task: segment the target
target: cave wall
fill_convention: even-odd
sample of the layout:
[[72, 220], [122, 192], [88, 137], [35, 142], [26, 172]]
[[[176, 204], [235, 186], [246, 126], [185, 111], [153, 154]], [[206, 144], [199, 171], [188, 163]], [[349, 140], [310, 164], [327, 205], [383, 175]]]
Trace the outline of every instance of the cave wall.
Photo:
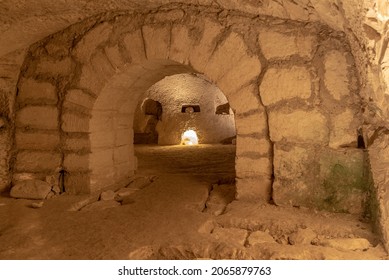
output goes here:
[[[236, 163], [238, 198], [269, 200], [271, 191], [276, 204], [322, 208], [317, 202], [335, 196], [339, 189], [325, 190], [329, 170], [338, 162], [347, 169], [364, 168], [361, 153], [357, 148], [357, 130], [362, 123], [357, 75], [351, 51], [344, 34], [319, 24], [304, 24], [288, 21], [270, 21], [266, 18], [249, 19], [233, 13], [213, 13], [200, 7], [192, 10], [171, 9], [137, 15], [108, 15], [87, 21], [36, 44], [31, 48], [19, 81], [16, 109], [16, 159], [14, 167], [14, 180], [28, 172], [40, 176], [66, 169], [68, 190], [76, 192], [100, 188], [109, 181], [116, 181], [132, 174], [136, 167], [132, 144], [133, 133], [131, 123], [141, 94], [165, 76], [185, 72], [197, 72], [203, 74], [222, 90], [235, 113], [237, 136], [237, 152]], [[363, 206], [352, 209], [350, 199], [360, 205], [365, 198], [351, 182], [350, 193], [358, 193], [352, 196], [347, 192], [335, 198], [340, 208], [326, 207], [336, 211], [361, 212]], [[347, 160], [341, 153], [351, 154], [356, 167]], [[321, 161], [320, 154], [332, 153], [331, 159]], [[296, 164], [295, 156], [300, 153], [307, 157]], [[312, 161], [320, 162], [319, 166], [311, 164]]]
[[[18, 86], [16, 121], [16, 140], [15, 150], [16, 159], [13, 168], [14, 182], [27, 175], [40, 177], [62, 169], [66, 171], [65, 182], [67, 191], [74, 193], [96, 190], [103, 186], [104, 179], [116, 181], [132, 174], [136, 167], [132, 144], [132, 117], [140, 96], [151, 86], [166, 76], [187, 72], [199, 72], [204, 73], [226, 89], [235, 108], [241, 114], [236, 121], [249, 133], [254, 133], [266, 143], [266, 118], [259, 119], [259, 126], [247, 127], [254, 115], [263, 115], [264, 111], [252, 110], [260, 101], [254, 92], [258, 90], [253, 84], [260, 70], [260, 61], [249, 52], [242, 36], [211, 19], [204, 14], [201, 19], [196, 19], [195, 13], [184, 14], [182, 10], [138, 14], [99, 17], [72, 27], [33, 46], [26, 60]], [[258, 199], [262, 192], [264, 197], [268, 195], [270, 184], [270, 162], [266, 153], [260, 155], [261, 163], [245, 173], [241, 172], [240, 177], [268, 177], [263, 186], [261, 181], [253, 186], [242, 186], [247, 191], [240, 195]], [[227, 65], [223, 59], [236, 46], [240, 47]], [[252, 160], [245, 155], [241, 155], [238, 166]], [[238, 95], [240, 91], [249, 98], [243, 103]], [[22, 139], [25, 135], [29, 141], [35, 140], [33, 145]], [[221, 62], [225, 64], [222, 68], [218, 67]], [[218, 44], [220, 49], [213, 53]], [[250, 107], [244, 106], [250, 102]]]
[[[273, 196], [279, 204], [298, 205], [309, 184], [301, 175], [316, 174], [321, 189], [342, 174], [351, 174], [359, 168], [365, 172], [366, 155], [355, 149], [356, 130], [361, 124], [358, 111], [353, 104], [355, 67], [358, 73], [363, 119], [362, 133], [367, 148], [375, 187], [378, 226], [387, 240], [389, 208], [387, 204], [388, 183], [382, 171], [386, 166], [386, 135], [388, 111], [387, 88], [387, 38], [388, 2], [383, 0], [355, 1], [351, 0], [337, 1], [263, 1], [259, 2], [224, 0], [217, 3], [205, 0], [198, 3], [209, 12], [211, 19], [242, 33], [250, 54], [259, 57], [261, 71], [256, 71], [257, 82], [240, 88], [239, 94], [227, 96], [237, 109], [237, 128], [239, 132], [236, 165], [241, 193], [246, 197], [258, 196], [269, 197], [271, 177], [275, 175]], [[112, 1], [110, 8], [102, 1], [93, 1], [86, 4], [74, 1], [72, 10], [51, 1], [30, 1], [22, 5], [14, 5], [14, 1], [3, 1], [0, 13], [2, 39], [8, 43], [0, 46], [0, 74], [1, 95], [2, 107], [0, 129], [0, 190], [8, 189], [12, 174], [14, 181], [23, 176], [42, 176], [64, 166], [66, 153], [73, 154], [74, 163], [80, 163], [83, 167], [73, 181], [81, 182], [78, 188], [89, 184], [89, 155], [91, 149], [89, 125], [90, 111], [102, 86], [106, 73], [96, 75], [92, 72], [115, 72], [126, 63], [131, 63], [133, 58], [122, 52], [131, 49], [120, 34], [130, 33], [136, 29], [132, 27], [118, 32], [112, 16], [88, 19], [88, 17], [110, 10], [124, 10], [149, 7], [147, 12], [155, 13], [155, 8], [168, 1]], [[198, 30], [206, 30], [189, 21], [171, 31], [171, 38], [183, 38], [172, 59], [184, 64], [189, 62], [199, 73], [205, 73], [205, 67], [194, 58], [189, 58], [185, 48], [190, 49], [191, 44], [202, 42], [202, 50], [208, 42], [200, 39], [212, 35], [216, 42], [226, 40], [216, 28], [205, 35], [196, 35]], [[311, 92], [307, 91], [307, 83], [301, 85], [305, 92], [281, 94], [266, 101], [266, 77], [277, 76], [286, 81], [284, 67], [295, 70], [304, 77], [309, 68]], [[92, 64], [89, 55], [85, 61], [69, 51], [79, 43], [88, 30], [95, 30], [97, 42], [93, 39], [86, 43], [92, 49], [99, 46], [100, 53], [93, 56]], [[257, 40], [261, 33], [255, 28], [241, 28], [248, 25], [260, 26], [268, 36], [276, 38], [295, 38], [295, 41], [275, 48]], [[308, 51], [315, 40], [323, 43], [323, 37], [331, 34], [332, 42], [341, 46], [340, 51], [328, 45], [329, 54]], [[112, 126], [124, 125], [123, 138], [131, 135], [131, 129], [125, 126], [131, 114], [125, 109], [121, 118], [115, 118], [116, 113], [107, 114]], [[289, 179], [300, 184], [295, 197], [289, 202], [287, 185]], [[39, 158], [39, 168], [35, 169], [37, 163], [18, 169], [18, 162], [31, 156]], [[334, 30], [323, 32], [307, 22], [323, 23]], [[109, 20], [108, 29], [114, 28], [114, 36], [104, 29], [95, 29], [99, 24]], [[364, 199], [356, 187], [347, 188], [359, 202]], [[326, 79], [339, 75], [335, 86], [325, 80], [327, 69], [331, 73]], [[50, 35], [72, 24], [87, 19], [82, 23], [56, 35]], [[287, 158], [301, 156], [302, 168]], [[338, 197], [325, 192], [321, 197], [336, 202]], [[78, 86], [76, 81], [81, 75], [90, 85]], [[287, 110], [289, 102], [302, 106], [299, 110]], [[21, 111], [17, 115], [18, 128], [14, 129], [14, 108]], [[174, 16], [161, 21], [179, 23], [181, 19]], [[22, 96], [18, 105], [13, 106], [17, 90]], [[157, 82], [163, 75], [149, 75], [151, 82]], [[255, 187], [261, 181], [267, 181], [262, 192]], [[286, 121], [291, 117], [301, 120], [290, 126]], [[36, 44], [26, 53], [24, 49], [49, 35], [49, 37]], [[276, 125], [276, 129], [268, 129], [267, 118]], [[23, 90], [35, 94], [23, 100]], [[78, 126], [74, 131], [64, 131], [62, 127]], [[315, 194], [308, 191], [310, 204], [314, 201]], [[260, 103], [253, 96], [259, 96], [257, 92], [263, 92]], [[333, 89], [337, 87], [345, 89], [346, 95]], [[217, 78], [209, 71], [210, 79], [220, 83]], [[286, 47], [288, 56], [276, 54], [281, 49], [284, 53]], [[107, 57], [112, 69], [96, 65], [106, 65]], [[347, 186], [358, 186], [359, 182], [349, 182]], [[138, 37], [127, 34], [127, 41]], [[341, 67], [330, 67], [339, 60]], [[131, 145], [127, 143], [128, 153], [131, 156]], [[177, 4], [174, 8], [185, 9], [183, 5]], [[259, 16], [262, 20], [247, 22]], [[166, 45], [162, 44], [162, 48], [155, 52], [164, 51]], [[250, 129], [254, 122], [258, 129]], [[98, 134], [92, 134], [97, 143]], [[324, 154], [326, 160], [317, 160]], [[44, 151], [54, 152], [52, 157]], [[350, 211], [363, 211], [358, 207]], [[158, 10], [163, 13], [170, 7]], [[242, 95], [250, 98], [233, 98]], [[36, 116], [29, 120], [25, 115]], [[69, 167], [73, 165], [68, 155]], [[39, 13], [27, 13], [39, 9]], [[57, 117], [57, 125], [51, 121]], [[21, 67], [26, 54], [25, 66]], [[350, 61], [350, 52], [355, 63]], [[158, 23], [150, 19], [148, 23]], [[195, 38], [187, 39], [188, 34]], [[145, 73], [141, 67], [139, 73]], [[330, 112], [334, 117], [327, 117]]]
[[0, 192], [9, 190], [11, 179], [10, 173], [12, 157], [11, 148], [12, 150], [13, 137], [12, 133], [14, 125], [13, 119], [14, 115], [15, 94], [15, 90], [19, 75], [21, 65], [25, 57], [25, 50], [18, 50], [20, 51], [15, 51], [0, 59]]
[[359, 82], [356, 68], [351, 51], [342, 34], [330, 33], [310, 34], [297, 29], [285, 34], [287, 28], [283, 27], [280, 33], [266, 30], [260, 35], [259, 40], [262, 51], [269, 62], [267, 70], [260, 83], [260, 95], [269, 115], [270, 138], [274, 145], [274, 170], [273, 199], [277, 205], [311, 207], [341, 212], [361, 213], [365, 211], [366, 194], [370, 186], [363, 180], [369, 169], [363, 150], [358, 149], [358, 131], [362, 128], [361, 98], [359, 94]]
[[388, 86], [389, 80], [389, 70], [388, 66], [389, 58], [389, 35], [388, 31], [389, 13], [389, 3], [384, 0], [379, 0], [375, 1], [369, 1], [371, 5], [367, 11], [362, 24], [363, 33], [358, 36], [363, 46], [363, 51], [368, 55], [368, 62], [363, 65], [367, 80], [363, 81], [363, 85], [362, 90], [367, 97], [363, 105], [364, 117], [364, 131], [368, 149], [368, 154], [374, 187], [371, 194], [375, 198], [371, 203], [372, 218], [376, 225], [377, 231], [381, 233], [386, 249], [389, 250], [389, 206], [388, 202], [389, 194], [389, 180], [387, 175], [388, 165], [389, 151], [387, 147], [389, 130], [389, 90]]

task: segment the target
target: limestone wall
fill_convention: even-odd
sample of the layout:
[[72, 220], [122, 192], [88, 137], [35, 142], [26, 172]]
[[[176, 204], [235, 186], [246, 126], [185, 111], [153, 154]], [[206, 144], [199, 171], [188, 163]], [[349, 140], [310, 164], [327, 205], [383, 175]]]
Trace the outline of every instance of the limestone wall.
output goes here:
[[364, 179], [364, 174], [368, 174], [368, 165], [364, 157], [364, 152], [358, 149], [358, 130], [363, 123], [360, 108], [361, 100], [358, 89], [358, 78], [354, 62], [349, 48], [340, 34], [327, 34], [327, 36], [316, 36], [307, 32], [303, 34], [297, 29], [288, 32], [263, 29], [258, 39], [263, 53], [269, 64], [260, 84], [260, 94], [269, 116], [270, 139], [274, 144], [274, 171], [273, 198], [276, 204], [281, 205], [311, 207], [328, 210], [361, 213], [365, 211], [366, 194], [369, 186]]
[[352, 54], [344, 34], [319, 24], [308, 24], [285, 20], [272, 21], [267, 17], [250, 18], [238, 13], [191, 6], [183, 10], [173, 6], [160, 10], [103, 15], [75, 25], [32, 46], [20, 76], [16, 108], [15, 161], [13, 168], [14, 180], [26, 173], [37, 177], [65, 170], [65, 188], [70, 193], [89, 192], [132, 175], [136, 167], [136, 159], [133, 154], [133, 123], [136, 106], [147, 89], [167, 76], [186, 73], [201, 73], [224, 93], [234, 112], [237, 137], [236, 155], [237, 199], [273, 200], [280, 205], [289, 205], [358, 213], [363, 212], [366, 190], [361, 178], [338, 186], [333, 185], [333, 181], [344, 179], [365, 169], [364, 155], [357, 147], [359, 129], [362, 123], [360, 111], [359, 82]]
[[[113, 17], [95, 19], [82, 23], [37, 44], [31, 48], [31, 53], [27, 58], [18, 86], [19, 92], [17, 100], [16, 125], [16, 160], [13, 166], [13, 177], [15, 182], [26, 174], [38, 177], [64, 170], [66, 190], [71, 193], [92, 191], [131, 175], [136, 167], [136, 160], [133, 155], [132, 144], [132, 126], [134, 110], [140, 96], [151, 86], [166, 76], [188, 72], [204, 72], [215, 81], [219, 80], [228, 93], [239, 91], [253, 95], [249, 100], [252, 109], [260, 100], [249, 91], [256, 89], [251, 84], [258, 75], [260, 63], [253, 55], [249, 53], [242, 37], [238, 33], [229, 31], [222, 25], [204, 16], [198, 20], [194, 14], [185, 15], [181, 10], [154, 14], [147, 11], [145, 15], [136, 17], [131, 14]], [[239, 108], [240, 98], [230, 97], [238, 112], [249, 112], [250, 108]], [[238, 53], [233, 54], [230, 63], [223, 62], [224, 56], [239, 45]], [[238, 118], [243, 121], [247, 118], [252, 119], [252, 114], [248, 113]], [[222, 34], [227, 35], [218, 43], [215, 39]], [[213, 56], [213, 49], [219, 45], [219, 49]], [[261, 119], [261, 129], [265, 126], [265, 120]], [[218, 67], [221, 62], [225, 64], [222, 68]]]
[[[274, 199], [277, 204], [301, 206], [358, 213], [365, 211], [369, 169], [366, 165], [366, 154], [357, 145], [363, 138], [368, 152], [375, 187], [371, 193], [377, 200], [370, 203], [381, 231], [388, 241], [388, 183], [385, 176], [387, 167], [386, 137], [388, 128], [388, 4], [386, 0], [344, 0], [340, 1], [302, 0], [263, 1], [209, 0], [198, 1], [199, 6], [181, 4], [169, 5], [167, 0], [131, 1], [94, 1], [70, 1], [60, 4], [54, 1], [36, 0], [17, 5], [14, 0], [4, 0], [0, 12], [0, 34], [4, 43], [0, 47], [0, 191], [7, 189], [12, 176], [14, 182], [22, 178], [39, 177], [65, 170], [67, 191], [72, 193], [89, 192], [130, 175], [137, 168], [132, 145], [134, 105], [149, 87], [169, 75], [194, 72], [203, 73], [222, 90], [235, 112], [237, 136], [237, 155], [236, 162], [238, 199]], [[23, 50], [32, 44], [27, 55]]]
[[377, 227], [377, 231], [382, 233], [384, 242], [387, 249], [389, 248], [389, 207], [388, 203], [389, 186], [389, 182], [386, 175], [388, 167], [388, 149], [386, 148], [388, 140], [389, 125], [388, 121], [389, 113], [389, 103], [388, 101], [389, 89], [388, 85], [389, 81], [388, 61], [389, 63], [389, 39], [388, 34], [389, 12], [389, 5], [387, 1], [383, 0], [377, 0], [373, 1], [366, 1], [367, 12], [362, 24], [364, 31], [358, 34], [361, 41], [366, 47], [364, 53], [368, 55], [369, 62], [364, 65], [367, 79], [362, 89], [365, 96], [367, 97], [363, 105], [364, 117], [364, 124], [363, 128], [367, 144], [374, 188], [371, 195], [376, 199], [371, 201], [372, 217]]
[[13, 120], [14, 115], [15, 93], [21, 65], [25, 55], [25, 51], [16, 51], [0, 59], [0, 191], [9, 190], [11, 180], [10, 171], [10, 165], [12, 158], [12, 143], [14, 123]]
[[[228, 103], [227, 99], [217, 87], [200, 76], [186, 74], [168, 77], [159, 82], [151, 87], [142, 98], [148, 98], [160, 102], [162, 106], [162, 114], [161, 119], [157, 122], [156, 127], [158, 134], [158, 144], [163, 145], [175, 145], [180, 144], [182, 133], [189, 129], [195, 130], [199, 139], [199, 143], [206, 144], [215, 143], [219, 143], [226, 139], [236, 135], [234, 116], [232, 110], [226, 114], [216, 114], [216, 110], [219, 105]], [[138, 132], [144, 132], [149, 118], [139, 107], [143, 104], [139, 104], [136, 117], [135, 115], [134, 128], [137, 126]], [[182, 111], [182, 106], [193, 105], [199, 106], [200, 112], [186, 113]], [[137, 125], [137, 122], [142, 125]]]

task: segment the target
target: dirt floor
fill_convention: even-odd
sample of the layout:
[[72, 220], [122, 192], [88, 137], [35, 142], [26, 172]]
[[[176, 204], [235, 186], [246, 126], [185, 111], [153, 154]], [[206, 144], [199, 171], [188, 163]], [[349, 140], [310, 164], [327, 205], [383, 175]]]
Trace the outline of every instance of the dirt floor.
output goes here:
[[64, 194], [45, 200], [42, 208], [31, 208], [33, 200], [15, 199], [4, 196], [0, 198], [0, 259], [389, 259], [367, 221], [353, 215], [313, 211], [308, 209], [284, 208], [269, 204], [247, 203], [234, 200], [234, 167], [235, 147], [231, 145], [200, 145], [196, 146], [136, 146], [139, 170], [131, 183], [119, 190], [104, 193], [104, 200], [97, 201], [99, 195], [72, 196]]

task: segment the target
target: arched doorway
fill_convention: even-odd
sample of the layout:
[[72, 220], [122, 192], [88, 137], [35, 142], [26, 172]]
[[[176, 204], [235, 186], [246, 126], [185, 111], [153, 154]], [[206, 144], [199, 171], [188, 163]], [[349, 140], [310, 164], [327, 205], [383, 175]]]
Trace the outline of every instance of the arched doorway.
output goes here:
[[159, 136], [158, 143], [151, 143], [147, 141], [140, 142], [134, 137], [135, 150], [138, 166], [136, 173], [157, 174], [185, 174], [190, 178], [196, 176], [203, 179], [207, 176], [207, 181], [210, 186], [219, 181], [226, 181], [233, 182], [235, 177], [235, 144], [236, 132], [234, 115], [231, 109], [227, 114], [217, 114], [217, 108], [222, 104], [228, 103], [227, 99], [220, 89], [203, 75], [191, 73], [168, 76], [151, 86], [139, 100], [134, 118], [134, 135], [136, 135], [136, 130], [146, 126], [150, 118], [157, 119], [153, 116], [145, 115], [145, 104], [158, 101], [163, 108], [163, 117], [157, 121], [156, 129]]
[[[13, 174], [33, 173], [39, 176], [56, 173], [58, 169], [66, 172], [65, 181], [66, 191], [70, 193], [92, 192], [121, 181], [134, 173], [136, 165], [133, 148], [133, 123], [136, 106], [142, 94], [153, 85], [167, 76], [186, 73], [201, 73], [216, 85], [225, 95], [234, 114], [237, 134], [235, 167], [238, 199], [269, 200], [274, 178], [277, 203], [281, 205], [304, 205], [308, 201], [310, 207], [318, 207], [318, 202], [325, 199], [321, 191], [325, 191], [327, 169], [340, 159], [343, 147], [350, 147], [349, 152], [358, 156], [359, 167], [363, 164], [360, 153], [351, 149], [356, 138], [355, 131], [359, 124], [360, 113], [347, 105], [359, 102], [355, 64], [343, 38], [335, 36], [325, 38], [318, 36], [316, 26], [311, 27], [308, 32], [303, 25], [289, 26], [286, 31], [277, 26], [268, 26], [258, 22], [258, 29], [252, 29], [252, 19], [242, 19], [246, 24], [227, 24], [209, 14], [198, 20], [193, 13], [188, 12], [188, 16], [173, 18], [144, 14], [126, 14], [102, 20], [98, 18], [68, 29], [45, 40], [32, 48], [19, 82], [16, 112], [16, 156]], [[41, 73], [46, 63], [62, 66], [49, 73]], [[333, 154], [328, 161], [317, 162], [315, 155]], [[196, 104], [183, 104], [186, 110], [196, 110]], [[356, 197], [361, 201], [366, 193], [363, 189]], [[315, 189], [318, 184], [312, 179], [320, 176], [319, 192]], [[332, 83], [337, 76], [343, 77], [338, 84]], [[75, 30], [81, 35], [74, 41]], [[25, 138], [36, 141], [31, 146]], [[290, 166], [297, 167], [298, 172], [292, 172]]]
[[[192, 74], [179, 74], [166, 77], [149, 88], [144, 94], [138, 103], [134, 118], [134, 133], [141, 132], [148, 132], [150, 122], [154, 127], [159, 136], [157, 144], [162, 145], [176, 145], [181, 143], [182, 135], [185, 131], [191, 130], [195, 131], [198, 143], [205, 144], [214, 144], [226, 142], [236, 136], [236, 131], [233, 111], [231, 110], [226, 114], [220, 114], [216, 113], [217, 107], [228, 102], [225, 96], [216, 85], [209, 81], [204, 76], [191, 73]], [[157, 104], [164, 109], [163, 117], [158, 115]], [[146, 106], [150, 106], [150, 113], [146, 113], [147, 109]], [[139, 142], [134, 138], [134, 144]], [[142, 143], [147, 145], [147, 139]], [[162, 109], [158, 110], [162, 113]]]
[[[52, 73], [55, 77], [49, 78], [62, 81], [52, 87], [59, 107], [52, 103], [39, 104], [43, 100], [27, 100], [18, 98], [19, 106], [17, 113], [18, 126], [21, 130], [27, 127], [35, 129], [43, 135], [50, 133], [59, 139], [54, 147], [56, 152], [52, 153], [53, 146], [43, 148], [39, 150], [19, 148], [14, 172], [55, 173], [59, 168], [66, 171], [65, 181], [66, 191], [70, 193], [92, 192], [116, 183], [132, 175], [136, 169], [136, 161], [133, 149], [133, 120], [136, 107], [141, 95], [154, 84], [167, 76], [185, 73], [202, 73], [217, 85], [226, 96], [235, 113], [238, 155], [235, 163], [238, 182], [238, 197], [252, 199], [269, 198], [271, 181], [271, 162], [267, 154], [257, 163], [246, 154], [258, 148], [244, 144], [254, 135], [269, 141], [265, 132], [267, 125], [265, 111], [260, 101], [256, 80], [261, 70], [261, 64], [257, 56], [251, 53], [243, 37], [235, 32], [228, 31], [220, 24], [212, 20], [192, 22], [187, 25], [175, 24], [171, 31], [168, 25], [149, 23], [146, 16], [143, 22], [134, 21], [131, 31], [125, 28], [113, 37], [114, 24], [104, 22], [86, 30], [85, 34], [73, 49], [65, 57], [61, 53], [61, 61], [68, 61], [70, 72], [78, 74], [68, 76]], [[198, 37], [191, 37], [188, 31], [192, 28], [197, 28], [202, 36]], [[36, 116], [45, 115], [47, 121], [43, 122], [28, 118], [32, 114]], [[39, 164], [24, 164], [27, 156], [35, 162], [37, 157], [41, 159]], [[46, 49], [54, 43], [50, 40], [41, 46]], [[38, 79], [40, 75], [29, 72], [33, 79]], [[48, 58], [39, 56], [34, 64]], [[226, 31], [222, 40], [213, 40]], [[22, 90], [25, 79], [21, 79], [19, 86]], [[57, 53], [48, 53], [55, 61]], [[246, 102], [241, 102], [241, 97], [245, 96]], [[66, 38], [62, 33], [57, 37]], [[244, 168], [251, 164], [250, 170]], [[228, 55], [229, 61], [224, 60]]]
[[[132, 136], [133, 107], [142, 91], [164, 77], [181, 73], [203, 73], [222, 89], [236, 114], [237, 134], [237, 149], [236, 168], [239, 199], [269, 199], [273, 176], [275, 177], [274, 192], [277, 204], [321, 208], [323, 201], [328, 202], [330, 210], [361, 212], [368, 190], [353, 182], [345, 187], [334, 186], [333, 181], [354, 173], [361, 174], [366, 168], [362, 152], [353, 150], [357, 138], [355, 132], [361, 123], [360, 113], [353, 104], [359, 104], [359, 84], [353, 59], [347, 43], [342, 36], [324, 26], [299, 25], [298, 21], [287, 27], [280, 23], [272, 25], [260, 19], [242, 18], [225, 19], [213, 12], [197, 21], [196, 12], [176, 13], [174, 17], [169, 17], [162, 11], [156, 11], [152, 15], [138, 14], [105, 15], [72, 27], [33, 46], [23, 68], [18, 86], [16, 115], [14, 179], [27, 173], [39, 177], [65, 171], [66, 192], [73, 193], [93, 192], [127, 178], [136, 170], [136, 159], [133, 155]], [[356, 201], [362, 206], [355, 209], [348, 206]], [[355, 157], [356, 166], [348, 165], [349, 159]], [[187, 106], [184, 111], [195, 111], [197, 107]], [[338, 169], [340, 158], [345, 163]], [[218, 112], [225, 112], [223, 107]]]

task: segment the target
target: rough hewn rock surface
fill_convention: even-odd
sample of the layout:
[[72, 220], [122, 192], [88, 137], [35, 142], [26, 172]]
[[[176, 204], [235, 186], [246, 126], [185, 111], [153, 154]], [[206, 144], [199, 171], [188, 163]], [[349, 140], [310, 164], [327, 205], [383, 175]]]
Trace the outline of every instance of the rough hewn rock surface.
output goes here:
[[36, 180], [25, 180], [27, 181], [22, 181], [17, 184], [13, 186], [10, 192], [10, 196], [15, 198], [34, 199], [45, 199], [51, 190], [52, 186], [48, 183], [44, 181]]
[[295, 245], [302, 244], [310, 245], [312, 242], [317, 236], [317, 235], [312, 229], [306, 228], [308, 229], [299, 229], [294, 233], [292, 233], [289, 237], [289, 242], [291, 245]]
[[[99, 194], [94, 194], [81, 196], [61, 195], [45, 201], [44, 205], [39, 209], [31, 209], [29, 200], [0, 197], [0, 219], [8, 227], [0, 237], [0, 258], [5, 259], [244, 259], [310, 259], [386, 259], [387, 255], [368, 222], [360, 220], [358, 216], [344, 213], [334, 213], [294, 207], [281, 207], [265, 203], [250, 203], [233, 200], [223, 215], [217, 216], [202, 212], [198, 206], [201, 202], [204, 208], [209, 192], [209, 186], [219, 179], [221, 184], [233, 181], [233, 161], [226, 161], [226, 158], [233, 158], [234, 154], [231, 145], [218, 145], [211, 153], [211, 147], [193, 147], [189, 149], [181, 146], [153, 147], [136, 147], [141, 173], [138, 177], [149, 177], [155, 173], [159, 178], [131, 195], [132, 202], [119, 207], [116, 201], [99, 201], [83, 208], [92, 208], [92, 211], [67, 211], [71, 208], [77, 210], [84, 204], [98, 201]], [[342, 249], [318, 245], [321, 240], [337, 240], [345, 239], [346, 243], [355, 239], [366, 239], [372, 246], [362, 250]], [[319, 236], [310, 244], [300, 244], [290, 245], [288, 241], [298, 232], [304, 233], [309, 228]], [[198, 170], [198, 163], [209, 163], [203, 172]], [[31, 240], [39, 241], [44, 240], [40, 245], [41, 250], [37, 250], [37, 244]], [[157, 162], [151, 157], [158, 154], [162, 160]], [[200, 181], [195, 172], [203, 174]]]
[[242, 246], [244, 245], [248, 234], [246, 230], [233, 228], [215, 228], [212, 233], [212, 236], [220, 242], [230, 243], [231, 242], [235, 244], [238, 244]]
[[[263, 17], [238, 16], [232, 12], [226, 17], [221, 16], [217, 8], [208, 10], [201, 5], [191, 7], [180, 5], [139, 14], [139, 20], [133, 20], [132, 10], [119, 14], [106, 14], [81, 22], [34, 45], [26, 62], [18, 86], [16, 118], [17, 133], [15, 170], [19, 172], [52, 173], [61, 166], [69, 173], [66, 177], [67, 191], [74, 193], [95, 191], [131, 176], [136, 168], [136, 159], [133, 155], [133, 112], [141, 94], [165, 76], [190, 72], [201, 72], [225, 94], [235, 115], [238, 156], [236, 160], [237, 198], [251, 200], [270, 200], [271, 182], [273, 168], [278, 158], [272, 158], [272, 144], [287, 140], [289, 147], [303, 144], [337, 147], [354, 144], [352, 132], [362, 121], [362, 117], [347, 107], [360, 102], [355, 65], [348, 42], [341, 32], [320, 24], [319, 17], [309, 24], [282, 22], [275, 24]], [[170, 127], [162, 124], [168, 116], [166, 111], [156, 130], [175, 131]], [[296, 175], [291, 182], [295, 186], [305, 183]], [[302, 202], [290, 196], [287, 200], [299, 206]], [[43, 71], [45, 65], [49, 68], [57, 65], [58, 71]], [[224, 2], [222, 6], [238, 8], [235, 4]], [[37, 165], [26, 157], [46, 162]], [[273, 15], [273, 9], [261, 12], [266, 15]], [[183, 97], [180, 102], [197, 101]], [[275, 48], [273, 42], [284, 41]], [[198, 126], [195, 122], [186, 126]], [[280, 18], [290, 18], [285, 14]], [[174, 139], [180, 136], [171, 134]], [[232, 29], [226, 34], [227, 27]], [[167, 28], [168, 22], [173, 28]]]
[[260, 231], [251, 232], [247, 240], [247, 244], [248, 246], [252, 246], [259, 245], [265, 243], [275, 243], [275, 241], [271, 235], [269, 233]]
[[368, 240], [361, 238], [352, 238], [348, 239], [341, 238], [337, 239], [332, 239], [319, 241], [319, 245], [333, 248], [341, 250], [353, 250], [351, 251], [360, 250], [366, 250], [370, 248], [372, 246]]
[[216, 216], [221, 215], [224, 211], [226, 207], [230, 202], [234, 200], [235, 196], [235, 187], [234, 185], [230, 185], [224, 184], [220, 185], [214, 184], [211, 191], [208, 199], [205, 205], [206, 209], [204, 209], [204, 212], [210, 213]]

